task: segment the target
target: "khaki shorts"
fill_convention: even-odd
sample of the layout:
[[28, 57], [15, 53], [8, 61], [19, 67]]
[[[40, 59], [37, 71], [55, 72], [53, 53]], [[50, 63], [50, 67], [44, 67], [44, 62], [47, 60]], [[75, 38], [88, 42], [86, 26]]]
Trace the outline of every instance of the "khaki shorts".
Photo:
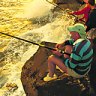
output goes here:
[[[89, 69], [84, 75], [81, 75], [77, 73], [73, 70], [67, 67], [66, 66], [68, 74], [68, 75], [76, 78], [81, 78], [88, 74], [89, 70], [90, 72], [91, 66]], [[62, 61], [64, 64], [63, 59], [65, 57], [61, 56], [61, 57], [54, 55], [55, 57], [61, 60], [62, 60]]]
[[89, 69], [84, 75], [80, 75], [78, 74], [73, 70], [67, 67], [68, 75], [76, 78], [81, 78], [85, 76], [87, 74], [88, 74], [89, 70], [90, 72], [90, 67]]

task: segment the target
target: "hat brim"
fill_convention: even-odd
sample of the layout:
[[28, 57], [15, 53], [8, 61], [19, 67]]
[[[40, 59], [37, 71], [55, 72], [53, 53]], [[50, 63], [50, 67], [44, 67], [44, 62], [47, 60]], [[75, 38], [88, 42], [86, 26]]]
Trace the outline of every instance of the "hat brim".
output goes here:
[[75, 26], [70, 26], [66, 29], [70, 32], [73, 31], [77, 32], [76, 28], [73, 27]]
[[74, 26], [70, 26], [66, 29], [70, 32], [75, 32], [79, 33], [79, 34], [81, 38], [86, 38], [86, 32], [84, 30], [84, 33], [83, 31], [81, 35], [80, 33]]

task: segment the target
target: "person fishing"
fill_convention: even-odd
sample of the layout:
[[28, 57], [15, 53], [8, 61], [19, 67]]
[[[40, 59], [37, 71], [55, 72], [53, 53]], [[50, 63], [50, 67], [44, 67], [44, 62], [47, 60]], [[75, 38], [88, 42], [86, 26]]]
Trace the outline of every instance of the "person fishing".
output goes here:
[[[55, 73], [56, 66], [58, 66], [62, 71], [66, 73], [70, 76], [77, 78], [81, 78], [85, 76], [89, 72], [91, 68], [91, 64], [93, 59], [93, 50], [90, 42], [87, 38], [86, 40], [86, 33], [85, 31], [86, 29], [83, 24], [78, 23], [72, 26], [70, 26], [67, 28], [71, 35], [72, 39], [70, 40], [68, 40], [61, 44], [57, 44], [56, 47], [57, 47], [57, 51], [53, 51], [53, 55], [49, 56], [48, 61], [48, 66], [49, 72], [46, 77], [43, 78], [44, 81], [48, 81], [56, 79], [57, 77]], [[61, 54], [58, 49], [59, 48], [63, 47], [61, 46], [65, 46], [65, 52], [70, 52], [70, 56], [69, 56], [66, 54]]]
[[82, 9], [77, 11], [71, 12], [69, 12], [70, 15], [74, 14], [72, 15], [83, 15], [83, 17], [78, 20], [87, 22], [91, 8], [91, 6], [94, 6], [95, 2], [95, 0], [83, 0], [85, 3], [85, 7]]

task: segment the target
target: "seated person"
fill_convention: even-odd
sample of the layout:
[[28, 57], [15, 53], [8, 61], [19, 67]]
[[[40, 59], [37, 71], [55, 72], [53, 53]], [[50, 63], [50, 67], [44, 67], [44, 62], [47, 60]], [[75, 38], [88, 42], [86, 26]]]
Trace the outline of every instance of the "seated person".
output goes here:
[[[58, 66], [62, 71], [67, 73], [69, 75], [76, 78], [80, 78], [85, 76], [90, 70], [91, 68], [91, 64], [93, 59], [92, 55], [93, 57], [93, 50], [90, 42], [87, 38], [86, 40], [86, 34], [85, 30], [86, 30], [83, 24], [79, 24], [79, 23], [72, 26], [69, 26], [68, 29], [69, 33], [70, 32], [72, 39], [73, 40], [69, 40], [64, 43], [55, 45], [58, 47], [56, 51], [53, 51], [54, 55], [49, 56], [48, 61], [48, 66], [49, 72], [45, 78], [44, 76], [44, 81], [48, 81], [56, 79], [57, 77], [55, 73], [56, 66]], [[69, 54], [63, 54], [59, 52], [58, 48], [62, 47], [60, 46], [67, 46], [65, 50], [66, 52], [70, 53], [70, 56], [65, 56]]]

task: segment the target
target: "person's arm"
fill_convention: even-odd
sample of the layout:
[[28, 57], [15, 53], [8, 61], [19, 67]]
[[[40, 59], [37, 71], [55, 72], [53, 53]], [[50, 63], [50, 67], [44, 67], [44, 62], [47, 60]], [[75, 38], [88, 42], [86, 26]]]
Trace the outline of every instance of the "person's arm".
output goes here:
[[[53, 54], [58, 55], [56, 56], [60, 56], [64, 54], [65, 53], [64, 50], [64, 48], [66, 45], [73, 45], [74, 41], [72, 40], [66, 40], [66, 41], [60, 44], [56, 44], [55, 48], [56, 46], [55, 50], [56, 48], [56, 51], [52, 50]], [[67, 52], [66, 54], [68, 55]], [[63, 50], [63, 51], [60, 51], [62, 50]], [[61, 53], [63, 52], [64, 52], [64, 53]]]
[[68, 40], [64, 41], [64, 42], [60, 44], [56, 44], [56, 46], [55, 47], [60, 49], [60, 48], [65, 46], [68, 45], [73, 45], [74, 41], [72, 40]]
[[[92, 52], [93, 52], [92, 50], [89, 50], [91, 47], [90, 41], [86, 39], [86, 40], [84, 40], [76, 44], [76, 45], [74, 45], [73, 49], [71, 54], [70, 59], [64, 59], [64, 63], [66, 66], [69, 67], [69, 68], [74, 69], [77, 65], [80, 64], [80, 62], [83, 62], [84, 65], [83, 66], [87, 66], [87, 64], [89, 64], [89, 55], [91, 57], [92, 56]], [[90, 60], [90, 62], [92, 61]], [[87, 54], [85, 55], [85, 54]], [[84, 60], [82, 61], [82, 60]], [[89, 51], [88, 50], [89, 50]], [[90, 52], [91, 52], [91, 53]], [[82, 59], [83, 58], [83, 59]], [[86, 59], [85, 58], [86, 58]], [[88, 59], [87, 58], [88, 58]], [[86, 68], [87, 68], [87, 67]]]
[[70, 59], [64, 58], [64, 61], [63, 61], [66, 67], [68, 67], [72, 69], [73, 69], [77, 66], [79, 61], [81, 60], [81, 56], [79, 54], [77, 50], [76, 52], [74, 47], [73, 50], [71, 54]]
[[90, 11], [90, 7], [89, 6], [85, 6], [83, 9], [73, 12], [74, 15], [81, 15], [86, 13]]

